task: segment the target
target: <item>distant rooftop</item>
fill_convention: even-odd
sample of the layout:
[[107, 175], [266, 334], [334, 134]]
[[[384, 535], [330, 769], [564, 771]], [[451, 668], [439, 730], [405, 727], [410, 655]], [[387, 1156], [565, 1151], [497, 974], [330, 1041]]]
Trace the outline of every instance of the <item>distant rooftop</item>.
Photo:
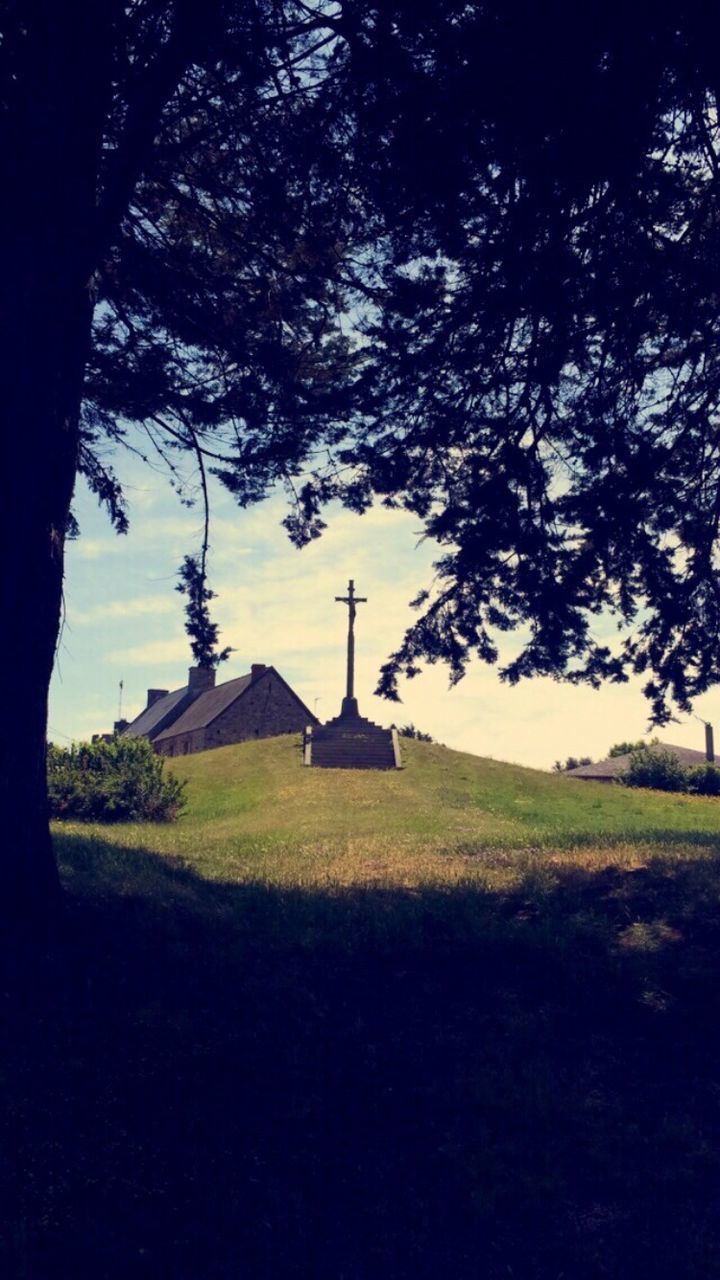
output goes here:
[[135, 719], [125, 731], [125, 736], [131, 737], [138, 736], [152, 736], [172, 712], [176, 710], [188, 692], [189, 687], [185, 686], [156, 699], [151, 706], [145, 708]]
[[252, 675], [248, 674], [226, 682], [199, 695], [190, 705], [172, 724], [157, 735], [156, 741], [161, 741], [176, 735], [205, 727], [210, 723], [252, 684]]
[[[566, 776], [592, 780], [611, 781], [619, 777], [628, 770], [631, 760], [631, 752], [588, 765], [583, 765], [567, 771]], [[686, 768], [695, 767], [707, 762], [705, 752], [661, 742], [646, 745], [644, 749], [652, 753], [669, 752]]]

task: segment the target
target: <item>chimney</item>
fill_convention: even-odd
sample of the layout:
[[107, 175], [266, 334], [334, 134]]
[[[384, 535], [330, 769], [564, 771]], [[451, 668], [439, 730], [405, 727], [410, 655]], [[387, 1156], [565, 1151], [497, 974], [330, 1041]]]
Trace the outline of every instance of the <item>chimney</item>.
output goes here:
[[251, 680], [254, 681], [266, 672], [268, 668], [267, 668], [266, 664], [258, 663], [251, 664]]
[[195, 697], [215, 687], [216, 672], [214, 667], [190, 667], [188, 674], [188, 692]]
[[713, 764], [715, 759], [714, 750], [714, 741], [713, 726], [707, 722], [705, 723], [706, 757], [707, 761]]
[[121, 735], [129, 725], [130, 722], [125, 719], [119, 719], [114, 722], [113, 731], [115, 735]]
[[147, 700], [146, 709], [148, 709], [154, 705], [159, 699], [166, 696], [169, 690], [152, 688], [147, 690]]

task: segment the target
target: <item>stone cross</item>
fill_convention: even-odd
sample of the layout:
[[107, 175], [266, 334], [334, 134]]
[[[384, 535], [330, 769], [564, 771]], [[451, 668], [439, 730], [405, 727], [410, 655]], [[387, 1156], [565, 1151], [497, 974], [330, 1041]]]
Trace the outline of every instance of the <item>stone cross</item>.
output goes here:
[[336, 602], [347, 604], [349, 613], [348, 626], [346, 695], [342, 703], [341, 715], [358, 715], [357, 701], [354, 695], [354, 626], [357, 604], [367, 602], [367, 598], [355, 596], [354, 582], [351, 578], [348, 585], [348, 595], [344, 597], [335, 597]]

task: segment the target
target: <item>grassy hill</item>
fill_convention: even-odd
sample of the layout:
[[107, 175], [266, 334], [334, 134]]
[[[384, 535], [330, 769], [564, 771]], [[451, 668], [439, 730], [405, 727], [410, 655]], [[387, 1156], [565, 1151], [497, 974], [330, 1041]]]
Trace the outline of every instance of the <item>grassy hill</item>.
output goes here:
[[[561, 864], [632, 866], [654, 854], [685, 857], [714, 845], [720, 833], [720, 802], [715, 798], [699, 798], [589, 783], [497, 762], [414, 741], [403, 741], [404, 770], [383, 772], [305, 769], [297, 739], [285, 737], [223, 748], [173, 761], [172, 770], [187, 782], [188, 808], [178, 824], [166, 826], [127, 825], [101, 829], [64, 823], [61, 848], [73, 850], [72, 833], [79, 833], [85, 851], [96, 834], [105, 852], [90, 863], [103, 879], [122, 877], [122, 848], [143, 849], [186, 864], [203, 877], [235, 883], [258, 879], [280, 884], [354, 884], [380, 881], [393, 884], [455, 883], [464, 880], [508, 884], [529, 868]], [[67, 873], [77, 870], [77, 857], [68, 856]], [[118, 850], [117, 859], [108, 858], [108, 848]]]
[[64, 928], [41, 949], [30, 943], [3, 986], [3, 1112], [0, 1169], [0, 1271], [8, 1277], [199, 1280], [525, 1280], [706, 1279], [720, 1274], [720, 1100], [717, 1028], [720, 1024], [720, 800], [602, 788], [409, 741], [402, 773], [362, 774], [304, 770], [296, 742], [284, 739], [219, 750], [172, 763], [188, 781], [189, 810], [174, 826], [60, 827], [56, 836], [69, 898]]

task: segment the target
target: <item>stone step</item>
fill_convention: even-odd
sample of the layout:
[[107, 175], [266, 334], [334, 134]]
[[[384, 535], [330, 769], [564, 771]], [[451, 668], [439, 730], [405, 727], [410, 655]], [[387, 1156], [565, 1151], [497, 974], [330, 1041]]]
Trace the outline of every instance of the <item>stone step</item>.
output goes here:
[[390, 768], [395, 762], [395, 755], [390, 751], [377, 751], [377, 753], [370, 753], [370, 751], [329, 751], [315, 750], [313, 754], [313, 764], [318, 764], [326, 762], [334, 762], [334, 760], [365, 760], [369, 763], [388, 764]]
[[332, 753], [318, 753], [313, 755], [312, 762], [313, 766], [334, 767], [384, 767], [393, 768], [395, 764], [394, 756], [387, 754], [380, 756], [370, 756], [358, 753], [353, 755]]
[[393, 769], [396, 763], [390, 731], [379, 729], [369, 732], [364, 728], [360, 731], [330, 729], [326, 728], [314, 731], [312, 737], [311, 764], [316, 767], [328, 768]]
[[360, 735], [386, 735], [388, 730], [362, 716], [352, 717], [338, 716], [314, 728], [314, 734], [325, 735], [349, 734]]
[[339, 731], [327, 732], [323, 730], [317, 730], [313, 732], [313, 738], [318, 741], [346, 741], [379, 742], [386, 741], [388, 736], [388, 731], [379, 730], [373, 733], [355, 733], [343, 731]]
[[391, 740], [389, 734], [384, 738], [373, 740], [358, 738], [317, 738], [313, 735], [313, 745], [341, 750], [354, 750], [358, 749], [377, 750], [383, 750], [391, 747]]

